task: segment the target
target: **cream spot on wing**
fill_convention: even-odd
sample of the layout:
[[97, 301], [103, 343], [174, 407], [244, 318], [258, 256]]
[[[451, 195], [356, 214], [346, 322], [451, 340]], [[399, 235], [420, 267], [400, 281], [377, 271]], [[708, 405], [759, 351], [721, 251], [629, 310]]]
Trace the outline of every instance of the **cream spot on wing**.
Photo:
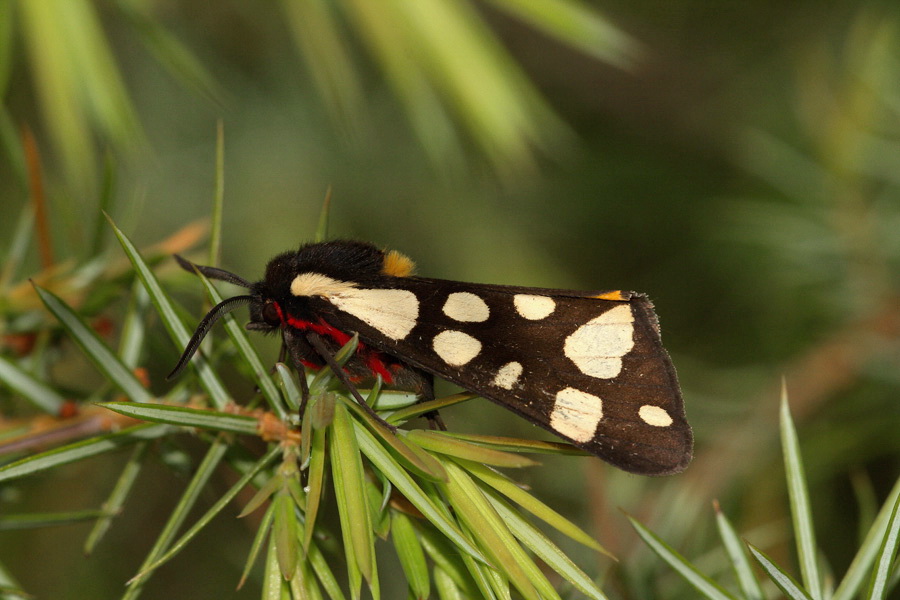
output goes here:
[[291, 293], [295, 296], [328, 296], [348, 290], [356, 287], [356, 283], [336, 280], [323, 274], [312, 272], [298, 274], [292, 282], [290, 288]]
[[464, 322], [482, 322], [487, 320], [490, 314], [489, 308], [485, 301], [476, 295], [468, 292], [456, 292], [449, 294], [443, 307], [443, 311], [445, 315], [457, 321]]
[[602, 400], [596, 396], [570, 387], [562, 390], [556, 394], [555, 402], [550, 418], [550, 426], [557, 432], [577, 442], [587, 442], [593, 439], [598, 424], [602, 418]]
[[555, 310], [556, 304], [552, 298], [545, 296], [518, 294], [513, 297], [514, 305], [519, 315], [530, 320], [538, 320], [546, 318]]
[[634, 331], [633, 323], [634, 317], [629, 305], [621, 305], [611, 309], [580, 327], [565, 340], [564, 353], [583, 373], [589, 376], [605, 379], [615, 378], [622, 369], [621, 357], [631, 351], [634, 345], [633, 335]]
[[509, 362], [501, 367], [497, 372], [493, 380], [494, 385], [507, 390], [511, 390], [518, 381], [522, 374], [523, 370], [521, 363], [515, 362]]
[[674, 421], [667, 411], [660, 407], [652, 405], [642, 405], [639, 410], [639, 416], [644, 422], [652, 426], [659, 427], [669, 427]]
[[433, 348], [440, 358], [446, 362], [449, 366], [461, 366], [469, 362], [480, 353], [482, 345], [477, 339], [463, 332], [458, 331], [448, 330], [440, 333], [433, 338]]
[[392, 289], [369, 289], [347, 288], [337, 293], [325, 296], [335, 307], [358, 318], [393, 340], [403, 340], [416, 325], [419, 312], [419, 303], [415, 295], [408, 290]]

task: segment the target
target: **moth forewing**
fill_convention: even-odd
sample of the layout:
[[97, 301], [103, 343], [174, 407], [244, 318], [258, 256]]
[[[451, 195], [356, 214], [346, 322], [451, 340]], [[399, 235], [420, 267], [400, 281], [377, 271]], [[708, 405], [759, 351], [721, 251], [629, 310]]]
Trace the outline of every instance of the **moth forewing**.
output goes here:
[[650, 302], [643, 295], [627, 292], [585, 292], [471, 284], [442, 280], [407, 277], [385, 281], [401, 304], [376, 303], [386, 297], [372, 288], [354, 289], [355, 303], [324, 297], [325, 309], [339, 329], [358, 331], [364, 343], [494, 401], [628, 472], [665, 475], [683, 470], [691, 458], [692, 441], [674, 368], [661, 343], [656, 317]]
[[299, 250], [282, 254], [269, 261], [264, 279], [253, 284], [220, 269], [199, 267], [204, 274], [249, 288], [250, 295], [229, 300], [206, 316], [178, 365], [186, 364], [213, 321], [242, 301], [250, 301], [251, 329], [267, 332], [281, 331], [295, 366], [317, 368], [333, 363], [333, 354], [357, 332], [360, 340], [357, 352], [344, 365], [342, 377], [348, 384], [378, 375], [395, 386], [431, 398], [433, 374], [502, 405], [624, 470], [652, 476], [682, 471], [691, 458], [692, 440], [675, 371], [661, 343], [656, 316], [648, 299], [639, 293], [617, 291], [591, 292], [465, 283], [412, 276], [413, 262], [397, 252], [386, 253], [372, 245], [353, 241], [333, 241], [302, 246]]

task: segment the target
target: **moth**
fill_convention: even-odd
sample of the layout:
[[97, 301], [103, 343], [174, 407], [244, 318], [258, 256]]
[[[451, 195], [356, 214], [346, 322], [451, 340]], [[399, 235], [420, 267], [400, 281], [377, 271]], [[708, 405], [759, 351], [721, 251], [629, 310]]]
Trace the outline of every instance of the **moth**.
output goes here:
[[[433, 376], [437, 376], [497, 403], [625, 471], [646, 475], [672, 474], [684, 469], [692, 457], [692, 437], [674, 367], [661, 342], [658, 322], [651, 303], [644, 294], [622, 291], [580, 291], [467, 283], [414, 276], [412, 261], [402, 254], [357, 241], [338, 240], [304, 245], [297, 250], [278, 255], [268, 263], [263, 280], [253, 283], [219, 268], [195, 265], [176, 256], [183, 268], [246, 288], [250, 293], [223, 300], [203, 318], [169, 379], [185, 367], [214, 323], [225, 313], [249, 303], [249, 330], [281, 333], [286, 348], [298, 369], [333, 366], [358, 398], [354, 383], [380, 375], [386, 384], [418, 393], [425, 400], [433, 398]], [[341, 370], [334, 361], [334, 353], [357, 333], [358, 349]]]

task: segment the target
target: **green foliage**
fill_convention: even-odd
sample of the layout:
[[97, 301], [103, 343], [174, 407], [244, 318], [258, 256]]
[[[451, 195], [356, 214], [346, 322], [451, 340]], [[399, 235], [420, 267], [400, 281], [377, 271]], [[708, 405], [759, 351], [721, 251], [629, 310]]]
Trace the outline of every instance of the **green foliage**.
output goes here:
[[[364, 132], [365, 84], [353, 52], [360, 40], [386, 75], [422, 145], [437, 165], [462, 160], [465, 138], [473, 139], [496, 169], [508, 177], [533, 160], [532, 147], [548, 150], [567, 131], [537, 90], [495, 38], [473, 6], [459, 1], [389, 2], [376, 6], [368, 3], [283, 0], [276, 6], [308, 67], [322, 101], [337, 125], [353, 138]], [[42, 111], [70, 184], [83, 193], [92, 193], [97, 173], [91, 159], [95, 145], [94, 132], [123, 152], [145, 144], [144, 133], [94, 4], [88, 0], [50, 0], [38, 3], [5, 1], [0, 6], [0, 97], [13, 65], [11, 52], [13, 33], [22, 39]], [[637, 44], [598, 13], [574, 1], [495, 0], [494, 7], [567, 44], [613, 64], [626, 65], [635, 57]], [[150, 3], [130, 0], [111, 3], [115, 16], [151, 57], [186, 88], [212, 102], [222, 104], [228, 98], [222, 86], [187, 46], [161, 24]]]
[[[40, 298], [107, 380], [127, 396], [129, 401], [103, 402], [99, 406], [132, 419], [154, 423], [86, 439], [0, 466], [0, 483], [83, 460], [127, 445], [138, 444], [137, 463], [142, 462], [147, 440], [174, 435], [186, 429], [208, 432], [206, 454], [122, 598], [136, 599], [158, 568], [173, 558], [248, 485], [259, 489], [243, 510], [243, 517], [266, 505], [266, 512], [251, 548], [244, 578], [264, 545], [267, 549], [263, 597], [278, 592], [298, 598], [344, 595], [315, 538], [329, 535], [317, 519], [328, 480], [337, 510], [348, 581], [342, 588], [358, 599], [363, 581], [374, 599], [381, 596], [375, 538], [389, 536], [393, 525], [401, 531], [395, 545], [414, 594], [430, 589], [429, 570], [443, 564], [456, 564], [449, 579], [435, 573], [442, 591], [466, 596], [477, 589], [487, 596], [508, 597], [512, 586], [527, 598], [560, 598], [525, 547], [587, 597], [606, 598], [597, 586], [547, 537], [522, 517], [510, 500], [572, 538], [598, 550], [603, 549], [568, 520], [487, 466], [519, 468], [537, 464], [509, 450], [529, 450], [527, 441], [518, 448], [515, 440], [500, 440], [507, 450], [492, 449], [490, 444], [467, 441], [438, 432], [402, 429], [396, 435], [350, 399], [327, 369], [309, 378], [310, 400], [298, 435], [291, 430], [298, 424], [285, 407], [298, 405], [296, 385], [283, 367], [269, 374], [239, 327], [230, 332], [235, 359], [253, 374], [267, 412], [247, 415], [224, 409], [230, 402], [208, 360], [193, 368], [213, 409], [183, 406], [176, 395], [158, 399], [151, 397], [116, 353], [60, 298], [37, 287]], [[241, 478], [179, 538], [178, 534], [221, 461], [243, 455], [234, 435], [260, 437], [270, 443], [265, 455], [240, 464]], [[170, 297], [128, 238], [112, 225], [143, 286], [176, 343], [186, 343], [187, 334]], [[97, 526], [107, 530], [111, 513], [99, 510], [85, 513], [26, 515], [6, 519], [7, 527], [33, 527], [97, 518]], [[135, 477], [134, 462], [128, 462], [108, 506], [119, 508]], [[355, 337], [335, 357], [341, 365], [356, 349]], [[370, 392], [368, 402], [379, 408], [380, 389]], [[428, 411], [447, 402], [441, 398], [419, 409]], [[432, 538], [427, 561], [422, 535]], [[213, 302], [220, 301], [215, 290], [204, 280]], [[89, 540], [91, 548], [99, 541], [100, 533]]]
[[[79, 463], [85, 459], [132, 445], [136, 447], [103, 509], [14, 515], [0, 517], [0, 529], [29, 529], [85, 521], [96, 523], [85, 545], [94, 549], [112, 525], [111, 517], [122, 508], [145, 459], [149, 442], [187, 431], [205, 431], [206, 453], [122, 598], [137, 598], [160, 567], [175, 558], [248, 486], [257, 490], [239, 516], [265, 509], [247, 556], [242, 585], [265, 547], [263, 597], [360, 598], [363, 582], [373, 598], [381, 597], [377, 539], [391, 537], [412, 597], [427, 598], [434, 588], [443, 597], [508, 597], [513, 589], [523, 598], [561, 598], [535, 559], [589, 598], [608, 598], [552, 540], [524, 517], [523, 510], [590, 549], [606, 552], [596, 541], [554, 510], [494, 469], [536, 466], [519, 451], [570, 452], [562, 445], [411, 429], [392, 432], [352, 400], [327, 368], [308, 378], [310, 400], [301, 422], [295, 417], [300, 394], [292, 373], [279, 363], [273, 372], [267, 371], [242, 329], [228, 322], [230, 359], [253, 377], [264, 411], [235, 411], [216, 373], [223, 368], [199, 357], [193, 369], [211, 407], [185, 406], [177, 388], [166, 398], [153, 398], [122, 359], [62, 298], [35, 285], [36, 294], [116, 392], [124, 394], [128, 401], [101, 402], [99, 406], [135, 421], [149, 422], [30, 455], [0, 466], [0, 483]], [[787, 489], [802, 579], [798, 580], [754, 544], [742, 542], [726, 516], [717, 509], [717, 525], [739, 592], [730, 592], [633, 517], [630, 523], [650, 548], [704, 598], [759, 600], [769, 597], [752, 568], [749, 556], [786, 597], [798, 600], [862, 598], [881, 599], [896, 585], [895, 563], [900, 535], [900, 480], [880, 510], [846, 574], [835, 589], [821, 573], [806, 476], [797, 435], [783, 389], [780, 420]], [[130, 240], [111, 223], [147, 297], [133, 308], [152, 302], [178, 345], [189, 337], [172, 299]], [[421, 404], [405, 393], [383, 403], [380, 384], [368, 393], [367, 401], [391, 423], [405, 424], [410, 418], [469, 399], [471, 395], [456, 395]], [[5, 382], [40, 409], [58, 411], [64, 402], [58, 394], [10, 363], [0, 373]], [[222, 461], [227, 459], [242, 475], [196, 522], [179, 534]], [[319, 540], [334, 538], [320, 516], [324, 495], [334, 497], [347, 580], [340, 581]], [[265, 454], [247, 459], [235, 436], [256, 437], [268, 442]], [[355, 336], [335, 357], [340, 365], [356, 350]], [[217, 290], [198, 272], [211, 302], [222, 301]], [[139, 328], [127, 327], [122, 335], [138, 335]], [[207, 356], [225, 356], [213, 347]]]
[[[0, 0], [0, 520], [0, 596], [117, 598], [127, 578], [147, 571], [143, 596], [229, 596], [248, 552], [258, 557], [240, 594], [281, 593], [282, 576], [271, 511], [211, 520], [164, 569], [148, 571], [194, 521], [268, 454], [249, 426], [255, 414], [232, 411], [237, 399], [304, 430], [297, 461], [309, 485], [299, 581], [317, 580], [327, 598], [348, 591], [328, 450], [328, 401], [308, 424], [288, 420], [299, 404], [298, 380], [288, 367], [274, 363], [271, 340], [251, 339], [260, 359], [242, 345], [237, 323], [215, 333], [182, 380], [162, 383], [196, 317], [197, 280], [172, 266], [175, 251], [256, 278], [267, 258], [329, 230], [408, 252], [424, 275], [485, 282], [590, 289], [621, 287], [651, 294], [684, 389], [698, 453], [686, 473], [667, 479], [636, 478], [570, 455], [552, 442], [507, 442], [502, 436], [536, 437], [528, 425], [462, 393], [437, 400], [458, 440], [546, 463], [517, 473], [528, 489], [464, 458], [377, 433], [346, 404], [367, 472], [383, 471], [394, 479], [365, 482], [376, 539], [403, 517], [410, 521], [426, 564], [425, 572], [402, 524], [405, 557], [393, 571], [416, 592], [447, 598], [493, 593], [490, 577], [458, 544], [475, 545], [434, 507], [450, 460], [482, 483], [489, 501], [536, 559], [565, 571], [565, 561], [532, 536], [529, 497], [582, 525], [620, 559], [614, 565], [583, 544], [552, 538], [612, 598], [696, 598], [698, 592], [651, 553], [618, 509], [622, 507], [734, 597], [777, 597], [781, 585], [846, 600], [892, 586], [889, 523], [900, 450], [896, 433], [900, 318], [900, 187], [896, 173], [900, 12], [894, 4], [867, 0], [848, 3], [643, 3], [524, 0], [389, 2], [378, 12], [362, 1], [283, 1], [273, 4], [66, 0]], [[786, 376], [802, 450], [807, 502], [781, 478], [776, 406], [782, 374]], [[422, 413], [407, 395], [381, 392], [375, 408], [396, 426]], [[428, 518], [374, 508], [388, 488], [415, 498]], [[140, 249], [149, 274], [125, 260], [105, 211]], [[209, 226], [184, 224], [207, 212], [211, 187], [216, 195], [208, 253], [194, 250]], [[392, 544], [376, 542], [382, 597], [398, 587], [382, 559]], [[336, 201], [330, 223], [314, 221], [323, 190], [334, 187]], [[245, 489], [259, 489], [286, 458], [278, 452]], [[195, 515], [179, 499], [188, 486], [199, 491]], [[714, 522], [706, 509], [715, 497], [722, 505]], [[560, 584], [560, 595], [578, 597], [577, 586]], [[756, 561], [740, 536], [762, 549]], [[517, 510], [508, 514], [499, 500], [511, 497]]]
[[815, 540], [812, 509], [795, 427], [789, 411], [786, 390], [782, 395], [780, 421], [786, 480], [791, 509], [793, 535], [802, 576], [800, 583], [784, 568], [749, 541], [741, 543], [727, 518], [717, 509], [717, 525], [733, 573], [739, 585], [740, 594], [735, 595], [727, 591], [634, 518], [629, 517], [634, 528], [655, 554], [666, 562], [704, 598], [711, 600], [761, 600], [767, 597], [748, 560], [748, 551], [765, 574], [784, 596], [792, 600], [820, 600], [824, 598], [847, 600], [858, 598], [873, 600], [886, 598], [897, 583], [896, 557], [898, 548], [900, 493], [900, 479], [895, 483], [894, 488], [873, 522], [845, 575], [835, 588], [818, 570], [821, 559]]

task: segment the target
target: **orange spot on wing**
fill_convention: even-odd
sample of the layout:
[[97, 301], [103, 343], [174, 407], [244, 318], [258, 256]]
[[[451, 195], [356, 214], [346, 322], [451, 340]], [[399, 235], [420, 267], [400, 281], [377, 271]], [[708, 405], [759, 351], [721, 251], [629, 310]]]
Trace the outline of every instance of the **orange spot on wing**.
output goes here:
[[384, 274], [397, 277], [406, 277], [412, 274], [415, 268], [414, 262], [409, 258], [403, 254], [395, 250], [391, 250], [385, 254], [382, 272]]
[[616, 290], [608, 292], [594, 296], [599, 299], [614, 301], [623, 301], [628, 299], [622, 294], [621, 290]]

